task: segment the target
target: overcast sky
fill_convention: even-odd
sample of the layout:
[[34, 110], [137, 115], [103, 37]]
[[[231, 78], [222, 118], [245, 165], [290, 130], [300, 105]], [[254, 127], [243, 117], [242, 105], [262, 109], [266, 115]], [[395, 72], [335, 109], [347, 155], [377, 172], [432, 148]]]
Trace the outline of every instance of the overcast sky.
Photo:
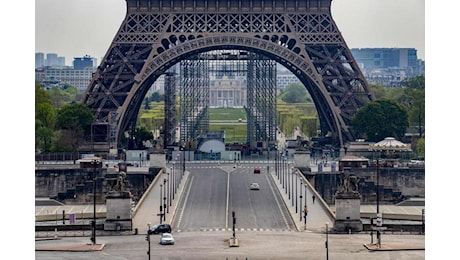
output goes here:
[[[71, 65], [74, 57], [81, 57], [87, 54], [101, 61], [119, 28], [126, 14], [126, 0], [121, 0], [35, 0], [35, 52], [55, 53], [66, 58], [66, 64]], [[401, 48], [417, 48], [419, 58], [425, 60], [425, 0], [332, 0], [332, 15], [349, 48], [379, 47], [390, 48], [394, 47]]]

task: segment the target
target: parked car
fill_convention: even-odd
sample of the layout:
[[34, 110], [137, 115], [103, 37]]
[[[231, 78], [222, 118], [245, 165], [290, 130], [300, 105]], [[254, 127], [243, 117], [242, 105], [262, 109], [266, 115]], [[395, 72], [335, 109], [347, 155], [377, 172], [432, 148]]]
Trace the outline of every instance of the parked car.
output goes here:
[[253, 172], [255, 174], [260, 174], [261, 172], [262, 171], [258, 168], [255, 168]]
[[160, 225], [155, 225], [150, 228], [148, 232], [149, 235], [153, 234], [166, 233], [171, 233], [171, 226], [168, 224], [158, 224]]
[[260, 185], [257, 183], [251, 183], [250, 186], [250, 190], [259, 190], [260, 189]]
[[167, 233], [163, 233], [160, 238], [160, 242], [158, 242], [162, 245], [166, 245], [169, 244], [174, 245], [175, 241], [173, 236], [171, 235], [173, 234]]

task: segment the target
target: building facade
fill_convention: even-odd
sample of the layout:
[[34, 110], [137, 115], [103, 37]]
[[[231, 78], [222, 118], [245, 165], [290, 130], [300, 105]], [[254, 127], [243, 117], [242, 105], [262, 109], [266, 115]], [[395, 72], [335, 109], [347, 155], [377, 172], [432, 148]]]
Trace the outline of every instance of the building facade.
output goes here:
[[366, 79], [370, 83], [374, 83], [389, 86], [399, 86], [402, 81], [406, 79], [422, 75], [424, 75], [424, 61], [417, 58], [417, 50], [414, 48], [352, 48], [351, 51], [353, 56], [359, 65]]
[[233, 77], [224, 76], [220, 77], [217, 77], [210, 81], [210, 98], [209, 96], [210, 107], [220, 107], [224, 108], [237, 107], [241, 107], [246, 106], [247, 100], [247, 83], [245, 78], [241, 77]]

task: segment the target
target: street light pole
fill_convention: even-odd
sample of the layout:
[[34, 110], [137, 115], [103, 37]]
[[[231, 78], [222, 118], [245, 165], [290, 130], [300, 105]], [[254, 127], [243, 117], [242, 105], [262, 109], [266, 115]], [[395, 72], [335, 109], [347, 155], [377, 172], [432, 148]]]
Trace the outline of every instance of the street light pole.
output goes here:
[[325, 244], [326, 252], [326, 260], [330, 259], [329, 258], [328, 249], [328, 224], [326, 221], [325, 226], [326, 224], [326, 240]]
[[151, 249], [150, 240], [150, 236], [149, 232], [150, 230], [150, 223], [148, 223], [148, 228], [146, 236], [146, 240], [148, 244], [148, 249], [147, 253], [148, 257], [149, 260], [151, 259], [150, 255], [151, 255], [150, 253]]
[[304, 214], [304, 228], [306, 231], [306, 226], [307, 210], [307, 186], [306, 183], [304, 188], [305, 190], [304, 201], [305, 199], [304, 204], [305, 211]]
[[[295, 197], [293, 198], [296, 198], [295, 206], [296, 210], [296, 214], [298, 211], [298, 206], [297, 187], [298, 186], [297, 183], [298, 176], [295, 176]], [[295, 170], [291, 171], [294, 172], [294, 171]]]
[[300, 201], [299, 210], [299, 217], [300, 217], [299, 221], [302, 221], [302, 197], [303, 199], [302, 192], [302, 187], [303, 183], [304, 182], [300, 181], [300, 193], [299, 197]]
[[380, 229], [382, 222], [382, 220], [381, 215], [379, 209], [379, 187], [379, 183], [380, 167], [379, 160], [377, 157], [377, 161], [376, 184], [377, 184], [376, 191], [376, 205], [377, 215], [376, 213], [377, 221], [377, 234], [376, 232], [377, 238], [377, 244], [379, 248], [381, 244], [381, 236], [379, 227]]
[[94, 246], [95, 243], [96, 245], [96, 174], [97, 160], [93, 160], [92, 162], [93, 166], [93, 212], [92, 231], [92, 235], [91, 240]]
[[164, 186], [163, 191], [163, 209], [164, 213], [163, 215], [163, 219], [165, 222], [166, 211], [168, 207], [167, 208], [167, 204], [166, 199], [167, 199], [166, 195], [166, 191], [167, 187], [166, 186], [166, 182], [167, 182], [165, 178], [164, 177], [163, 188]]
[[163, 216], [163, 208], [161, 204], [162, 204], [162, 193], [163, 193], [162, 189], [163, 185], [161, 183], [160, 185], [160, 197], [159, 195], [160, 199], [160, 215], [159, 213], [160, 219], [160, 224], [162, 224]]

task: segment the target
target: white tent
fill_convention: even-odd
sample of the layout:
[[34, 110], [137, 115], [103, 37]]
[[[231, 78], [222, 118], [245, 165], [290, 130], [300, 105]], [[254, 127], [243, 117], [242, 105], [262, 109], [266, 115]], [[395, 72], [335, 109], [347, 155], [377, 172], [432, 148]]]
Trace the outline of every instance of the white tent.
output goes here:
[[381, 141], [374, 144], [370, 144], [369, 146], [369, 150], [374, 151], [390, 151], [388, 152], [395, 151], [404, 151], [409, 152], [413, 150], [410, 148], [410, 144], [406, 144], [397, 140], [393, 137], [387, 137]]

